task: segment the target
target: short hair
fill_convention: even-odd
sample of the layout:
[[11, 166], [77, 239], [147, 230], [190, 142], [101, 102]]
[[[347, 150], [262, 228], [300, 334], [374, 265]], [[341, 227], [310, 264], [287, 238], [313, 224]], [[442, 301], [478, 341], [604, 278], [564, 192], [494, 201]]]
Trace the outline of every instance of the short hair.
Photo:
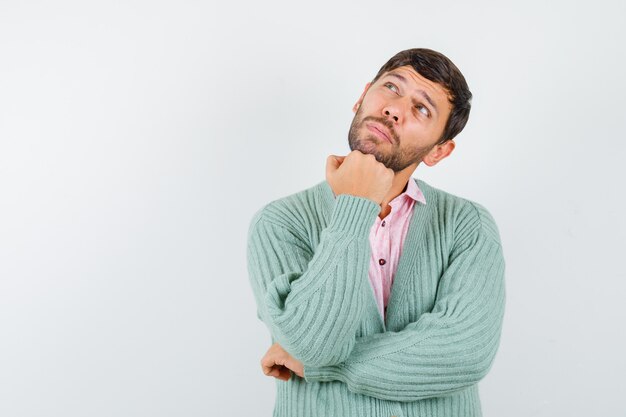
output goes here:
[[470, 113], [472, 94], [463, 75], [453, 62], [444, 55], [431, 49], [421, 48], [414, 48], [399, 52], [382, 66], [372, 81], [372, 84], [387, 72], [400, 67], [410, 65], [415, 71], [428, 80], [441, 84], [447, 90], [452, 108], [443, 132], [437, 143], [441, 144], [455, 137], [462, 131], [466, 124]]

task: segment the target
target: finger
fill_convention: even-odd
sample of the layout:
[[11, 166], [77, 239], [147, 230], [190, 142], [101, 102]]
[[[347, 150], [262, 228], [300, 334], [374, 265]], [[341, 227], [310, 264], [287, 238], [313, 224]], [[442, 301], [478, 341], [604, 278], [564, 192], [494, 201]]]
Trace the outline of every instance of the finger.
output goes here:
[[282, 366], [278, 367], [273, 370], [273, 376], [277, 378], [278, 379], [285, 381], [289, 380], [291, 376], [291, 372], [289, 368]]
[[345, 156], [333, 155], [329, 155], [327, 159], [326, 170], [327, 174], [335, 171], [341, 164], [345, 158]]
[[278, 377], [277, 378], [281, 380], [286, 381], [290, 379], [291, 377], [291, 372], [288, 368], [284, 368], [286, 369], [281, 370]]
[[333, 172], [334, 171], [338, 168], [339, 164], [339, 163], [334, 155], [330, 155], [327, 157], [326, 166], [326, 175]]
[[278, 365], [274, 367], [270, 369], [270, 370], [267, 374], [267, 376], [271, 376], [281, 380], [286, 381], [290, 379], [291, 375], [291, 371], [287, 367], [280, 365]]
[[262, 370], [265, 375], [270, 375], [271, 372], [273, 368], [272, 368], [275, 363], [272, 361], [264, 357], [261, 362], [261, 366]]

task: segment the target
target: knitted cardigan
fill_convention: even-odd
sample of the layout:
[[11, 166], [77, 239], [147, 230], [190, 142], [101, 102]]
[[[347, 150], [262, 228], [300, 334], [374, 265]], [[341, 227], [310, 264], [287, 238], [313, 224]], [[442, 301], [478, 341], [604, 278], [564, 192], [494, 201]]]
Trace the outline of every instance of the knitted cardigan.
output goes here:
[[498, 228], [489, 212], [478, 203], [450, 194], [412, 177], [416, 181], [429, 204], [415, 203], [391, 291], [385, 322], [380, 316], [368, 277], [370, 254], [369, 232], [381, 207], [367, 198], [344, 194], [335, 197], [326, 180], [302, 191], [268, 203], [254, 214], [248, 230], [247, 258], [249, 278], [257, 305], [257, 315], [269, 329], [273, 343], [277, 342], [304, 365], [304, 379], [293, 374], [287, 382], [276, 379], [275, 417], [426, 416], [470, 417], [482, 415], [477, 383], [490, 371], [499, 344], [505, 305], [505, 266]]

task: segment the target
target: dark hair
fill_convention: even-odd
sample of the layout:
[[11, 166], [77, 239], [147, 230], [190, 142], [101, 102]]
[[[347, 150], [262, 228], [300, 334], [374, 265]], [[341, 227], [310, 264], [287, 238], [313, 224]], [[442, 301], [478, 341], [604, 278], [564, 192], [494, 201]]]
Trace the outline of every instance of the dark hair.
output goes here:
[[444, 55], [431, 49], [421, 48], [414, 48], [399, 52], [381, 67], [373, 80], [372, 84], [387, 72], [400, 67], [409, 65], [424, 78], [440, 84], [447, 90], [452, 108], [445, 126], [444, 131], [437, 144], [441, 144], [448, 140], [452, 139], [462, 131], [466, 124], [470, 113], [472, 95], [464, 77], [458, 68]]

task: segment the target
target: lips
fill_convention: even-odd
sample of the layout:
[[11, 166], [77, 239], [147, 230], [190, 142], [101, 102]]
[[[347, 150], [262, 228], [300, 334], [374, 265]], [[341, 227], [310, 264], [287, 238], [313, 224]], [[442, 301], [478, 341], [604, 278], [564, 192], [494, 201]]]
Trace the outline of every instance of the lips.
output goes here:
[[390, 137], [385, 128], [380, 127], [374, 124], [366, 124], [367, 128], [381, 138], [389, 142], [389, 143], [393, 144], [393, 142]]

